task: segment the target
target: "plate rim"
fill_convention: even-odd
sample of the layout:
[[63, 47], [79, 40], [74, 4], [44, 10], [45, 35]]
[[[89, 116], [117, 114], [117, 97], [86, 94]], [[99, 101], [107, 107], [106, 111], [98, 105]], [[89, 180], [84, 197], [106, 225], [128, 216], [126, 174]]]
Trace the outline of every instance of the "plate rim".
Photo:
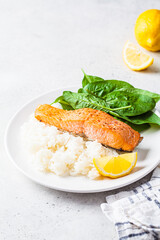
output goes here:
[[[44, 96], [56, 91], [62, 91], [69, 88], [77, 88], [80, 86], [76, 85], [72, 85], [67, 87], [61, 88], [56, 88], [46, 92], [42, 94], [40, 94], [21, 106], [11, 118], [8, 123], [5, 131], [4, 138], [4, 144], [7, 155], [14, 166], [25, 176], [37, 184], [51, 189], [65, 192], [76, 193], [94, 193], [112, 191], [116, 189], [120, 189], [121, 188], [129, 185], [143, 178], [150, 173], [157, 167], [160, 162], [160, 158], [158, 163], [156, 162], [153, 164], [151, 168], [147, 169], [147, 171], [135, 179], [133, 178], [128, 180], [128, 182], [121, 183], [120, 186], [110, 187], [104, 187], [100, 189], [86, 189], [82, 190], [78, 189], [79, 190], [71, 189], [66, 189], [62, 187], [57, 187], [55, 186], [53, 187], [47, 184], [40, 180], [38, 180], [31, 175], [24, 171], [16, 162], [12, 156], [9, 149], [8, 142], [9, 131], [13, 121], [18, 114], [28, 105], [35, 100], [41, 97], [45, 97]], [[160, 113], [160, 112], [156, 109], [157, 112]]]

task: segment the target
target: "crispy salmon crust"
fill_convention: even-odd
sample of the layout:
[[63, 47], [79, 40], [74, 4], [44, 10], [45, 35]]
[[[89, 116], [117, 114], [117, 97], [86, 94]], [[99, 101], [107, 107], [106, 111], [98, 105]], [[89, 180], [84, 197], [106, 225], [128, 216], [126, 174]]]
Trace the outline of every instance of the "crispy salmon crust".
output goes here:
[[128, 125], [114, 118], [105, 112], [89, 108], [85, 108], [76, 110], [69, 110], [71, 111], [56, 108], [46, 104], [37, 107], [35, 111], [35, 118], [38, 120], [50, 125], [53, 125], [59, 129], [83, 136], [84, 136], [91, 140], [96, 140], [100, 143], [113, 148], [120, 150], [129, 151], [133, 151], [138, 144], [141, 140], [140, 134]]

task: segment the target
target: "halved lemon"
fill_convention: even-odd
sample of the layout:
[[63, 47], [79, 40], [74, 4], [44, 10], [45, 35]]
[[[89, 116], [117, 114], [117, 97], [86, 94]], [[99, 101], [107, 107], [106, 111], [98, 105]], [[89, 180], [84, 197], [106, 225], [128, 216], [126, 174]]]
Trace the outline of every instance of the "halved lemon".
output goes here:
[[108, 156], [95, 159], [94, 157], [93, 162], [96, 168], [101, 175], [106, 176], [112, 178], [116, 178], [124, 176], [130, 173], [135, 166], [137, 161], [137, 152], [133, 152], [135, 153], [130, 153], [122, 154], [116, 157], [112, 156]]
[[131, 70], [138, 71], [143, 70], [147, 68], [151, 65], [153, 64], [153, 58], [147, 54], [143, 53], [139, 47], [132, 43], [128, 41], [127, 41], [124, 47], [123, 52], [123, 58], [125, 63]]

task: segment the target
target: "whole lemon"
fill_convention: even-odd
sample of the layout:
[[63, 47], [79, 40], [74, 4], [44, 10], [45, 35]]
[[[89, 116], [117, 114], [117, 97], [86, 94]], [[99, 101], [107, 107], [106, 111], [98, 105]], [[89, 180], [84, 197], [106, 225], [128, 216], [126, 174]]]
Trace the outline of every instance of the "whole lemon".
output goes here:
[[150, 9], [140, 14], [138, 18], [137, 19], [135, 26], [135, 35], [138, 42], [142, 47], [148, 50], [153, 51], [159, 51], [160, 49], [160, 10], [154, 9]]

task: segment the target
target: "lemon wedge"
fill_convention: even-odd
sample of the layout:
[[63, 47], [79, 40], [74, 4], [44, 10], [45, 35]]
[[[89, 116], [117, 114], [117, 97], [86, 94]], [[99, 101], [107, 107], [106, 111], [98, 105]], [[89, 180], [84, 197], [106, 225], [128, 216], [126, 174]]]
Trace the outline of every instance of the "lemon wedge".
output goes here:
[[135, 166], [137, 161], [137, 152], [133, 152], [135, 153], [130, 153], [122, 154], [116, 157], [112, 156], [108, 156], [95, 159], [94, 157], [93, 161], [94, 165], [98, 171], [101, 175], [106, 176], [112, 178], [116, 178], [124, 176], [130, 173]]
[[149, 55], [142, 52], [139, 47], [132, 43], [128, 41], [127, 41], [124, 47], [123, 52], [123, 58], [126, 65], [131, 69], [135, 71], [138, 71], [143, 70], [147, 68], [152, 64], [154, 59], [150, 56]]

